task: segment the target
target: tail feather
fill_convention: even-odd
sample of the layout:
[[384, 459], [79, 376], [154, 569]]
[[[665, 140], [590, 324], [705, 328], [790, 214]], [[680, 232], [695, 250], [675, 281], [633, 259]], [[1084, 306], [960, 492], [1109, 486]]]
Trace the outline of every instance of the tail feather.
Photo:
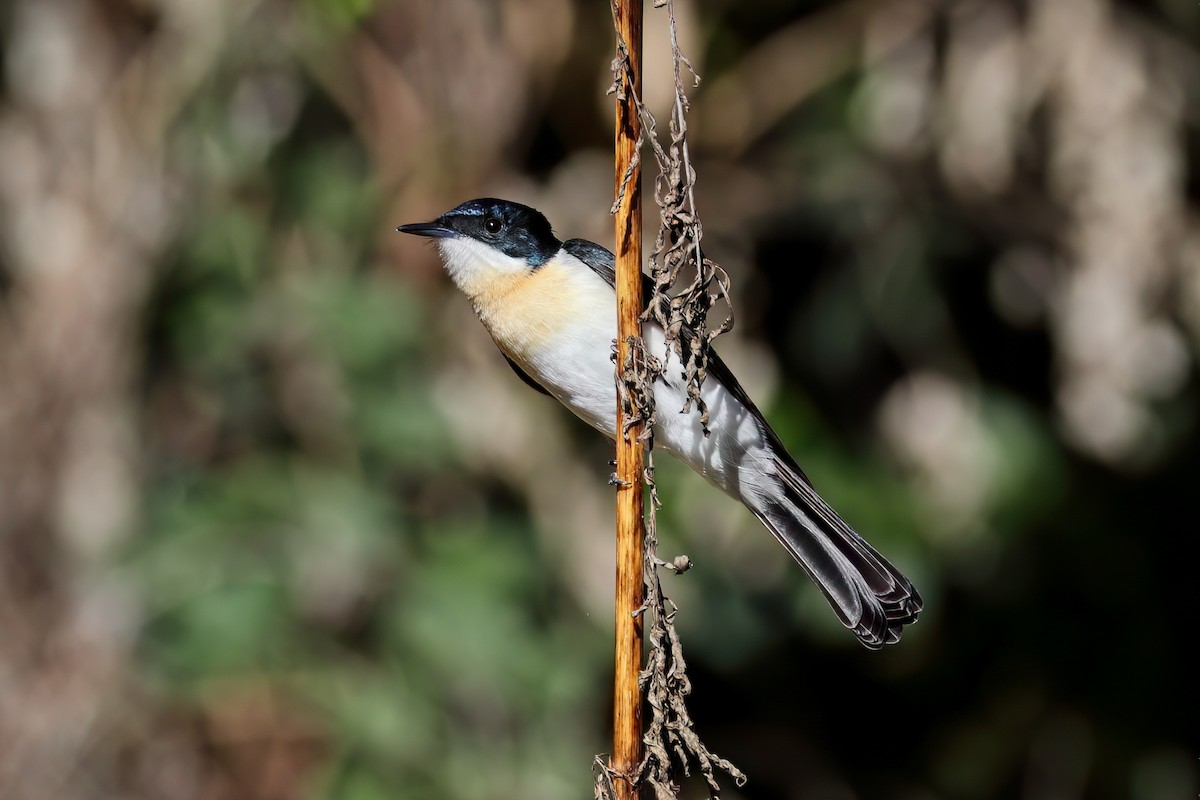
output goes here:
[[852, 630], [864, 645], [872, 649], [899, 641], [903, 627], [915, 621], [922, 608], [921, 598], [911, 582], [850, 527], [816, 492], [806, 478], [787, 456], [776, 456], [774, 463], [782, 494], [755, 514], [790, 553], [821, 590], [844, 625]]

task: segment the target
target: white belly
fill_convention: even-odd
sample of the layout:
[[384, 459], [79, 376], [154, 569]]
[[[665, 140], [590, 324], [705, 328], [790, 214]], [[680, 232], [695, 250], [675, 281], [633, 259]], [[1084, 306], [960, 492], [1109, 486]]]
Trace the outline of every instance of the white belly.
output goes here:
[[[662, 379], [655, 383], [656, 422], [655, 444], [666, 449], [725, 492], [751, 503], [766, 490], [764, 480], [770, 456], [756, 417], [723, 386], [710, 376], [701, 390], [710, 414], [710, 436], [704, 436], [696, 410], [680, 414], [687, 398], [679, 359], [670, 351]], [[498, 340], [505, 353], [580, 418], [612, 439], [616, 434], [616, 393], [611, 355], [616, 336], [615, 302], [601, 304], [591, 303], [573, 308], [569, 323], [555, 333], [513, 353]], [[650, 353], [662, 359], [666, 350], [663, 332], [655, 325], [647, 325], [645, 332]], [[610, 286], [589, 270], [581, 279], [601, 285], [582, 287], [582, 296], [613, 296]]]

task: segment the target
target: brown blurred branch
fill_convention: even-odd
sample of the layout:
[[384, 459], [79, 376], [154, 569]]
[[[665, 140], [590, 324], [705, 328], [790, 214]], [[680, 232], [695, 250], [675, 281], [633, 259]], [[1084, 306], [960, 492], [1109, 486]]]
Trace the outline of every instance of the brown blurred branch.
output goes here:
[[[8, 47], [12, 101], [0, 111], [0, 239], [11, 282], [0, 312], [0, 625], [0, 796], [10, 800], [138, 795], [113, 784], [127, 733], [142, 724], [127, 676], [131, 632], [138, 622], [135, 602], [104, 572], [103, 562], [134, 528], [140, 503], [137, 410], [141, 322], [154, 277], [153, 264], [178, 219], [165, 152], [168, 125], [205, 68], [204, 46], [213, 40], [198, 33], [181, 52], [177, 19], [150, 26], [138, 17], [146, 11], [119, 3], [94, 4], [51, 0], [17, 2]], [[146, 786], [149, 795], [170, 795]]]
[[[809, 98], [857, 66], [874, 64], [926, 26], [936, 11], [938, 0], [854, 0], [817, 11], [766, 38], [700, 96], [697, 102], [701, 146], [741, 154]], [[863, 41], [869, 37], [874, 23], [886, 13], [888, 24], [877, 27], [884, 33], [876, 47], [863, 48]]]

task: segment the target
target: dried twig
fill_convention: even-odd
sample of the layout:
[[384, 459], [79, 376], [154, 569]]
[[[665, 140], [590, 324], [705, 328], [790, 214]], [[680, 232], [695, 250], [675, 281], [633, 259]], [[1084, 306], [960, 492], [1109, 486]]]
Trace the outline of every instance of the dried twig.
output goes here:
[[[709, 420], [707, 408], [701, 396], [701, 387], [706, 376], [709, 347], [713, 339], [732, 328], [733, 319], [728, 276], [716, 263], [704, 256], [701, 244], [703, 229], [696, 207], [694, 186], [696, 179], [688, 145], [686, 116], [689, 106], [683, 77], [685, 69], [698, 85], [699, 77], [679, 46], [673, 0], [667, 0], [655, 6], [666, 6], [669, 19], [669, 32], [674, 68], [675, 97], [669, 125], [670, 141], [665, 149], [658, 140], [654, 117], [637, 98], [646, 138], [654, 151], [659, 170], [655, 185], [655, 198], [660, 210], [660, 225], [650, 263], [654, 284], [655, 301], [648, 304], [645, 316], [657, 322], [666, 333], [667, 342], [680, 358], [688, 388], [688, 399], [682, 411], [690, 411], [694, 403], [706, 436]], [[707, 322], [708, 314], [718, 299], [726, 303], [726, 317], [720, 325], [709, 331]], [[691, 275], [690, 280], [683, 280], [680, 275]]]
[[616, 0], [613, 10], [624, 85], [629, 91], [619, 92], [615, 108], [615, 173], [620, 177], [616, 189], [619, 199], [615, 209], [615, 281], [618, 333], [617, 354], [622, 380], [629, 391], [622, 391], [617, 410], [616, 476], [617, 498], [614, 696], [613, 707], [613, 750], [606, 776], [612, 780], [615, 800], [633, 800], [638, 796], [635, 773], [642, 759], [640, 669], [642, 661], [642, 620], [638, 614], [644, 595], [643, 557], [645, 522], [645, 493], [640, 481], [645, 465], [644, 432], [651, 429], [646, 419], [652, 414], [653, 400], [650, 389], [653, 376], [628, 378], [632, 371], [627, 365], [644, 362], [644, 343], [641, 336], [642, 288], [641, 203], [638, 156], [642, 135], [640, 117], [634, 101], [640, 87], [642, 20], [642, 0]]
[[[677, 767], [689, 776], [689, 762], [695, 762], [704, 777], [712, 796], [718, 796], [721, 790], [716, 778], [717, 770], [730, 775], [739, 787], [748, 779], [735, 765], [711, 752], [696, 733], [686, 700], [691, 691], [682, 645], [674, 624], [677, 607], [663, 594], [659, 567], [680, 573], [690, 568], [692, 562], [684, 555], [668, 563], [657, 556], [656, 516], [652, 511], [648, 519], [644, 552], [646, 580], [645, 610], [648, 614], [648, 662], [641, 676], [641, 683], [651, 709], [651, 718], [644, 738], [646, 754], [639, 773], [639, 780], [653, 787], [657, 800], [676, 799], [678, 787], [672, 774]], [[646, 480], [650, 487], [652, 510], [660, 506], [657, 489], [653, 477], [652, 450]]]
[[[640, 124], [637, 143], [649, 142], [659, 167], [654, 194], [660, 210], [660, 225], [651, 259], [653, 290], [640, 319], [657, 323], [666, 332], [667, 348], [661, 359], [648, 352], [643, 338], [621, 329], [617, 349], [619, 412], [618, 462], [622, 462], [622, 444], [645, 442], [647, 464], [642, 479], [652, 495], [642, 550], [645, 600], [637, 615], [648, 620], [649, 646], [647, 662], [637, 681], [651, 709], [651, 720], [644, 736], [645, 754], [632, 777], [597, 759], [595, 789], [597, 800], [626, 796], [630, 788], [649, 785], [659, 800], [678, 797], [677, 772], [690, 776], [690, 765], [697, 765], [713, 797], [721, 793], [715, 774], [722, 770], [740, 786], [747, 778], [732, 763], [710, 752], [695, 732], [686, 701], [691, 689], [681, 643], [674, 625], [675, 606], [663, 595], [659, 567], [683, 573], [691, 564], [685, 555], [667, 563], [657, 556], [656, 511], [660, 504], [653, 476], [653, 427], [656, 413], [652, 388], [673, 352], [679, 359], [689, 393], [681, 414], [696, 409], [704, 434], [708, 435], [709, 415], [701, 395], [711, 341], [732, 326], [732, 310], [714, 331], [707, 328], [707, 314], [719, 298], [730, 308], [728, 275], [702, 254], [702, 227], [696, 209], [694, 186], [696, 178], [686, 140], [688, 103], [683, 78], [685, 68], [698, 81], [692, 66], [680, 50], [672, 0], [659, 0], [654, 7], [666, 7], [675, 72], [675, 97], [670, 120], [670, 143], [665, 147], [658, 141], [655, 119], [641, 100], [637, 78], [640, 60], [622, 35], [616, 2], [613, 7], [618, 36], [617, 53], [613, 60], [614, 83], [609, 93], [617, 94], [619, 115], [631, 99]], [[618, 264], [623, 244], [620, 212], [636, 204], [640, 159], [638, 146], [623, 167], [619, 161], [613, 214], [618, 214]], [[619, 473], [619, 481], [635, 481], [638, 476]], [[629, 288], [622, 284], [618, 265], [618, 295]], [[618, 141], [623, 130], [618, 120]]]

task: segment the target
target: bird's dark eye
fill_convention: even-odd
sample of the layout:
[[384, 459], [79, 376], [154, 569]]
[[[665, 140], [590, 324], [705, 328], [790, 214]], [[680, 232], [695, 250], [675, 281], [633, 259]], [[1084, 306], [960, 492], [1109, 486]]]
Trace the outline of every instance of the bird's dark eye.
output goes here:
[[484, 225], [485, 231], [490, 234], [496, 234], [500, 232], [503, 226], [502, 222], [499, 218], [493, 217], [489, 217], [485, 220]]

